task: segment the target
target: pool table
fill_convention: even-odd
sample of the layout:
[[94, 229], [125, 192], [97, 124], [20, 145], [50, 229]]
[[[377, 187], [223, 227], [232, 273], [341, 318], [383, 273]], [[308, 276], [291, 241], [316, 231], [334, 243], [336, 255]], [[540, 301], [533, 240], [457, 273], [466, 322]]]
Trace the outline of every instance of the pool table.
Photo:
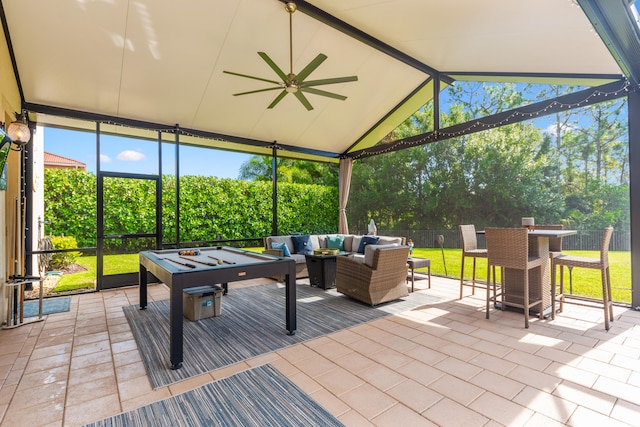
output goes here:
[[[218, 246], [214, 247], [144, 251], [139, 254], [140, 269], [139, 274], [140, 309], [147, 309], [147, 280], [149, 273], [170, 288], [170, 360], [172, 369], [182, 368], [183, 358], [183, 290], [188, 288], [206, 285], [224, 284], [225, 290], [228, 282], [264, 277], [285, 276], [285, 300], [286, 310], [285, 315], [286, 329], [291, 336], [296, 332], [296, 283], [295, 262], [290, 258], [285, 258], [264, 254], [260, 254], [231, 247]], [[194, 255], [186, 255], [190, 250]]]

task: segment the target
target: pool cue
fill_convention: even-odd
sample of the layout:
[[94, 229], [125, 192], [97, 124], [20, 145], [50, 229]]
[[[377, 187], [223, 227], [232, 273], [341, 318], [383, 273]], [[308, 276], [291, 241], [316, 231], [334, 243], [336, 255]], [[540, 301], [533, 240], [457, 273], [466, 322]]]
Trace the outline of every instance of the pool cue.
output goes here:
[[161, 258], [165, 260], [171, 261], [180, 265], [182, 265], [191, 268], [196, 268], [196, 265], [188, 263], [183, 262], [169, 258]]
[[191, 261], [205, 265], [212, 266], [218, 266], [218, 264], [217, 263], [213, 263], [190, 258], [183, 256], [178, 256], [181, 258], [186, 260]]

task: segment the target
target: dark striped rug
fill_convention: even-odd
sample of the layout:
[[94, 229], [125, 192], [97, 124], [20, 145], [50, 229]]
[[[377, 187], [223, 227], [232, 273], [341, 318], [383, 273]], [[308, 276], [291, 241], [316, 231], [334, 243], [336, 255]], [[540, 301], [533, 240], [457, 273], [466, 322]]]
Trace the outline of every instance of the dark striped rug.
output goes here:
[[169, 356], [169, 300], [150, 303], [146, 310], [139, 310], [138, 306], [129, 306], [123, 308], [139, 349], [151, 383], [154, 388], [160, 387], [276, 350], [312, 339], [393, 313], [398, 313], [439, 301], [436, 297], [417, 292], [399, 300], [374, 307], [355, 301], [333, 290], [325, 291], [319, 288], [297, 284], [297, 330], [294, 336], [287, 335], [285, 325], [285, 288], [280, 282], [232, 290], [222, 298], [221, 316], [204, 319], [192, 323], [184, 318], [184, 363], [181, 369], [171, 371]]
[[253, 426], [343, 426], [343, 424], [272, 366], [264, 365], [212, 382], [193, 390], [87, 425], [96, 427], [111, 426]]

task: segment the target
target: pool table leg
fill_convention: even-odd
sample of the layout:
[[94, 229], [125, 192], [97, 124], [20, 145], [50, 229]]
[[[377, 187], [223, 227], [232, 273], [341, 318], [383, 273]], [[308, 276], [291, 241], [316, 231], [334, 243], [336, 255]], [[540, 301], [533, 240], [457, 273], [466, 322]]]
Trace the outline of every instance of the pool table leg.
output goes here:
[[297, 327], [296, 300], [296, 283], [295, 264], [292, 260], [291, 264], [292, 266], [289, 270], [289, 274], [286, 275], [286, 328], [288, 332], [288, 335], [294, 335], [296, 331]]
[[170, 353], [171, 369], [173, 370], [180, 369], [183, 364], [183, 305], [182, 290], [180, 286], [173, 285], [170, 289]]
[[139, 269], [139, 301], [140, 309], [142, 310], [146, 309], [147, 305], [147, 268], [140, 264]]

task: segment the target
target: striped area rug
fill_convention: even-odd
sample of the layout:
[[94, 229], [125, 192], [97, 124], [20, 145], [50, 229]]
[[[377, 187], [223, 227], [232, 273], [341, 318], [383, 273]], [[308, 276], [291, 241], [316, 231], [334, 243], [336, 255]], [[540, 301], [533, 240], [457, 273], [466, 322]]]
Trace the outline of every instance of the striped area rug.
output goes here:
[[184, 318], [184, 363], [181, 369], [171, 371], [169, 356], [169, 300], [150, 303], [146, 310], [140, 310], [136, 305], [123, 308], [140, 352], [152, 386], [157, 388], [276, 350], [391, 314], [405, 311], [439, 301], [436, 297], [417, 292], [399, 300], [374, 307], [355, 301], [333, 290], [324, 290], [306, 285], [297, 284], [297, 330], [294, 336], [287, 335], [285, 325], [285, 287], [280, 283], [271, 283], [266, 285], [234, 289], [222, 298], [221, 316], [204, 319], [192, 323]]
[[278, 371], [270, 365], [263, 365], [205, 385], [193, 390], [87, 425], [88, 427], [143, 426], [282, 426], [343, 426], [343, 424]]

